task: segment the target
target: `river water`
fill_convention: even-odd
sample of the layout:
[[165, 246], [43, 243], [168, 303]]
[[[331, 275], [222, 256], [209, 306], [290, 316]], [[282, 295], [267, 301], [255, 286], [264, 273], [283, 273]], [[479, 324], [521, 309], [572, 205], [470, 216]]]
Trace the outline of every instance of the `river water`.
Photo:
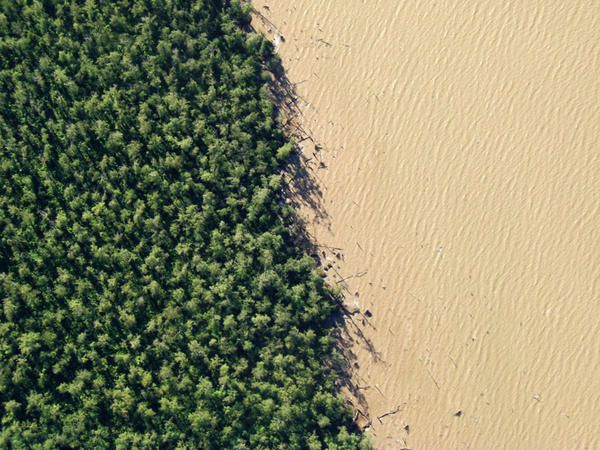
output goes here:
[[339, 248], [343, 261], [331, 257], [338, 282], [343, 277], [347, 300], [366, 314], [353, 316], [365, 337], [354, 341], [357, 368], [354, 375], [364, 397], [364, 410], [371, 418], [370, 434], [377, 449], [600, 449], [600, 2], [540, 0], [326, 0], [257, 0], [253, 4], [264, 17], [262, 27], [276, 43], [291, 82], [296, 85], [304, 127], [323, 150], [314, 154], [312, 171], [320, 186], [323, 215], [309, 223], [309, 230], [321, 245]]

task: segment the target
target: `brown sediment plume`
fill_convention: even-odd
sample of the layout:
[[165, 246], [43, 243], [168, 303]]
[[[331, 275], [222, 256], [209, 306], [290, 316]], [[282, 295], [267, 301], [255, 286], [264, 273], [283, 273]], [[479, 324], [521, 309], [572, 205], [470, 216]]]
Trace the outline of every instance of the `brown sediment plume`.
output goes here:
[[[379, 449], [478, 448], [600, 448], [597, 419], [600, 415], [600, 238], [600, 40], [600, 3], [584, 1], [446, 1], [348, 0], [310, 1], [256, 0], [253, 5], [265, 16], [264, 31], [273, 38], [295, 91], [296, 126], [313, 196], [300, 202], [310, 237], [320, 245], [313, 251], [330, 264], [327, 277], [345, 292], [347, 336], [353, 379], [348, 388], [360, 396], [368, 421], [357, 416]], [[400, 406], [398, 412], [379, 418]]]

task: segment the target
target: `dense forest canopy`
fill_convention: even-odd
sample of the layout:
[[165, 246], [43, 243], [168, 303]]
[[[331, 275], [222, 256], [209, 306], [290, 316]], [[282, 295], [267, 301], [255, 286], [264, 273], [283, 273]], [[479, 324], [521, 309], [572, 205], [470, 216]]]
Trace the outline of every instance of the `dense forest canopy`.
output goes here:
[[311, 258], [301, 255], [286, 230], [294, 218], [282, 200], [280, 172], [291, 150], [278, 125], [266, 85], [271, 49], [265, 40], [244, 30], [249, 20], [248, 7], [235, 2], [209, 0], [0, 0], [0, 447], [10, 449], [108, 448], [251, 449], [354, 449], [362, 445], [342, 398], [336, 394], [332, 330], [325, 321], [335, 309]]

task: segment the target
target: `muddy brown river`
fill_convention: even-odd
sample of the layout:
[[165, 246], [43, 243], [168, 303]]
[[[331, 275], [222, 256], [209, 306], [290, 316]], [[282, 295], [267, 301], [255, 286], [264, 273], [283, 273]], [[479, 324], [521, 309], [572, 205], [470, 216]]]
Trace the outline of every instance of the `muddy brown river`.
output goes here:
[[353, 316], [365, 337], [353, 343], [357, 361], [354, 377], [364, 398], [363, 408], [372, 421], [368, 430], [376, 449], [600, 449], [600, 2], [540, 0], [326, 0], [256, 0], [254, 6], [264, 17], [261, 25], [277, 46], [290, 80], [297, 87], [302, 124], [322, 150], [306, 152], [321, 190], [322, 217], [309, 222], [309, 230], [321, 245], [339, 249], [344, 261], [331, 257], [335, 280], [345, 287], [347, 303], [364, 312]]

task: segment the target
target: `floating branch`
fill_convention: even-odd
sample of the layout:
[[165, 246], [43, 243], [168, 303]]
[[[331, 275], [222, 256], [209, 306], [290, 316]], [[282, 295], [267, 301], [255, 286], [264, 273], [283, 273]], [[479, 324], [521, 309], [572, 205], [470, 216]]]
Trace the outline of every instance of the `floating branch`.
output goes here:
[[382, 423], [381, 419], [388, 416], [393, 415], [397, 413], [401, 410], [401, 406], [397, 406], [395, 409], [377, 417], [377, 418], [381, 424]]

